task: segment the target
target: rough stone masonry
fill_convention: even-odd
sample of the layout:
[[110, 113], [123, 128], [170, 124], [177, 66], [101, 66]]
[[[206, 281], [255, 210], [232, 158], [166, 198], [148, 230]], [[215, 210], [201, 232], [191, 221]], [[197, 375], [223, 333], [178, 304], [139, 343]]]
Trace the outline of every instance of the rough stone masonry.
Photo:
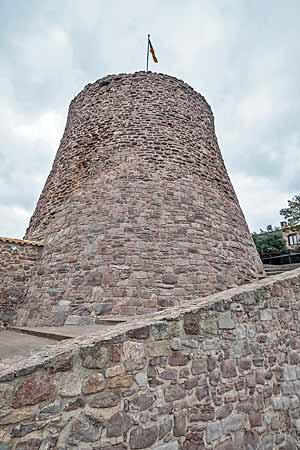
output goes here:
[[0, 450], [258, 450], [298, 450], [300, 444], [300, 269], [287, 274], [279, 275], [191, 302], [121, 325], [106, 334], [73, 340], [34, 354], [30, 358], [2, 361], [0, 365]]
[[182, 302], [237, 286], [257, 278], [264, 272], [225, 167], [215, 135], [213, 114], [205, 99], [184, 82], [162, 74], [139, 72], [134, 74], [111, 75], [87, 86], [71, 103], [66, 128], [51, 171], [27, 230], [26, 240], [43, 241], [44, 246], [38, 263], [27, 285], [23, 301], [18, 308], [16, 324], [31, 326], [94, 323], [97, 316], [105, 314], [132, 315], [152, 313], [161, 309], [178, 305]]

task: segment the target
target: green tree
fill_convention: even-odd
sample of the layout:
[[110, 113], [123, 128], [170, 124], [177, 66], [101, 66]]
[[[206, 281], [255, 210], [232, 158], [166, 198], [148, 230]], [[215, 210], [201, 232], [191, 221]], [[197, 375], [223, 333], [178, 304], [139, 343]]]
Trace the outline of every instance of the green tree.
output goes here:
[[289, 226], [293, 226], [298, 225], [300, 224], [300, 194], [299, 194], [295, 196], [290, 200], [288, 200], [288, 207], [280, 210], [280, 214], [284, 216], [284, 217], [287, 221]]
[[264, 231], [262, 229], [259, 233], [253, 232], [252, 236], [257, 249], [260, 255], [268, 255], [277, 254], [287, 250], [287, 247], [285, 239], [283, 237], [281, 229], [276, 229], [272, 231]]

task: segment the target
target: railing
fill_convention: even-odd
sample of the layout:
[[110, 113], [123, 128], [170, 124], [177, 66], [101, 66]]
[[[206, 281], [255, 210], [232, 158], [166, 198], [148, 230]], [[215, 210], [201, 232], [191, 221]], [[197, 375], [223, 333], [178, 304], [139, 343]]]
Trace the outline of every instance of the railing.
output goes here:
[[264, 264], [280, 265], [300, 263], [300, 253], [286, 253], [288, 254], [284, 254], [277, 256], [261, 256], [261, 259]]

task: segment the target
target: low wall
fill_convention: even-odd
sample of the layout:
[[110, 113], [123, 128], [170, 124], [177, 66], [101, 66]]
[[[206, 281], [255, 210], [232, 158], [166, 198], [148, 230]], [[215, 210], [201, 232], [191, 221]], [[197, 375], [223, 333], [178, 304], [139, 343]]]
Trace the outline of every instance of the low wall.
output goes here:
[[198, 300], [191, 304], [172, 309], [113, 328], [109, 333], [69, 341], [35, 354], [23, 361], [9, 360], [0, 362], [0, 450], [49, 449], [137, 450], [141, 449], [174, 450], [288, 449], [293, 450], [299, 449], [300, 411], [300, 321], [300, 269]]
[[23, 300], [24, 296], [26, 283], [30, 277], [34, 266], [39, 256], [42, 246], [40, 243], [30, 241], [0, 237], [0, 318], [0, 323], [10, 323], [13, 319], [17, 311], [17, 308]]

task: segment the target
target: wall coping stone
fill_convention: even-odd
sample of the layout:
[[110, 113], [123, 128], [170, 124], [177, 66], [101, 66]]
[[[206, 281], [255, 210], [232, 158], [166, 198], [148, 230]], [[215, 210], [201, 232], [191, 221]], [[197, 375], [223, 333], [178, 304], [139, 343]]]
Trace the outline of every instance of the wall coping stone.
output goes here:
[[26, 245], [37, 246], [43, 247], [44, 246], [43, 242], [39, 241], [24, 240], [22, 239], [6, 237], [1, 237], [0, 235], [0, 242], [6, 242], [14, 244]]
[[160, 312], [133, 318], [127, 323], [115, 325], [111, 331], [100, 332], [87, 337], [85, 336], [69, 340], [54, 346], [46, 347], [42, 350], [35, 351], [30, 354], [23, 357], [17, 356], [0, 361], [0, 382], [9, 381], [32, 373], [39, 368], [46, 368], [51, 366], [51, 362], [63, 355], [74, 355], [78, 353], [80, 348], [87, 347], [103, 342], [113, 341], [122, 336], [126, 337], [126, 333], [157, 324], [159, 322], [178, 319], [187, 313], [196, 312], [207, 309], [215, 308], [217, 305], [226, 304], [237, 301], [237, 297], [243, 294], [256, 292], [283, 282], [296, 281], [300, 284], [300, 268], [295, 270], [270, 277], [211, 295], [206, 297], [198, 298], [192, 301], [187, 301], [179, 306], [166, 309]]

